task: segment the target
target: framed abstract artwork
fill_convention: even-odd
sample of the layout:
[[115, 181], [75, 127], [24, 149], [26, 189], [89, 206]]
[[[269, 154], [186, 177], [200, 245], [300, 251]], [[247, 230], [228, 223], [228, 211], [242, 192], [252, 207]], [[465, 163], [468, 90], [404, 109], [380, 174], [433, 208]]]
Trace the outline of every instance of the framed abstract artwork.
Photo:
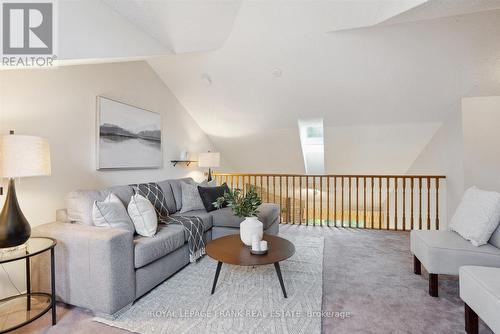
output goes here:
[[162, 154], [162, 125], [161, 114], [107, 98], [102, 96], [97, 96], [97, 170], [114, 169], [138, 169], [161, 168], [163, 159]]

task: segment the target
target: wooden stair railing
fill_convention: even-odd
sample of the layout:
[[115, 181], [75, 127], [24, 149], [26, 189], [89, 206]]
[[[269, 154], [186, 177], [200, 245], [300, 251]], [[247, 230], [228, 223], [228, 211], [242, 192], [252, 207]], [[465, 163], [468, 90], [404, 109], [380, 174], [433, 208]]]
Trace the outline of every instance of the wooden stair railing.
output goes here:
[[422, 229], [440, 229], [440, 207], [440, 191], [445, 181], [445, 176], [439, 175], [315, 175], [281, 174], [214, 173], [214, 177], [218, 184], [227, 183], [230, 188], [248, 189], [254, 187], [264, 202], [280, 204], [281, 210], [280, 223], [321, 226], [399, 230]]

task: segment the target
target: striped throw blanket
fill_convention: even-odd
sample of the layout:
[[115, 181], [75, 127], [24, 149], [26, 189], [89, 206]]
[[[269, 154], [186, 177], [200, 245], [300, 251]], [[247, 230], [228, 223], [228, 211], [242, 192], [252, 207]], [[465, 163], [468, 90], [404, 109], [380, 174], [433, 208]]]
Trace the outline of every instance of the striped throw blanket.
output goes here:
[[170, 224], [178, 224], [184, 227], [186, 238], [187, 236], [190, 258], [190, 262], [195, 262], [205, 254], [205, 244], [203, 238], [204, 230], [204, 226], [203, 222], [200, 218], [196, 217], [178, 216], [168, 216], [165, 223]]

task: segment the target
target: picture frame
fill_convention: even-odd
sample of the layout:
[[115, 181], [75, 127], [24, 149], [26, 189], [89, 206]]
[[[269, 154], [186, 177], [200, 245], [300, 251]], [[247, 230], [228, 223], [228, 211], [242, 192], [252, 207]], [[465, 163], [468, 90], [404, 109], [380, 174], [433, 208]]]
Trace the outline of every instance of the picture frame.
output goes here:
[[162, 125], [162, 118], [160, 113], [149, 110], [103, 96], [96, 96], [96, 140], [97, 170], [155, 169], [161, 168], [163, 164]]

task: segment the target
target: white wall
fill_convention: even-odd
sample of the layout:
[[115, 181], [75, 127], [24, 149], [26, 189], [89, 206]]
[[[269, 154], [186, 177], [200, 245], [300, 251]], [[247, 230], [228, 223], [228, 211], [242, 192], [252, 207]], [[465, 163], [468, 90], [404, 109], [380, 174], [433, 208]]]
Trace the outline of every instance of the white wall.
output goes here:
[[475, 185], [481, 188], [491, 190], [500, 191], [500, 96], [494, 96], [492, 97], [484, 97], [464, 98], [462, 102], [463, 131], [464, 141], [464, 182], [466, 188]]
[[445, 201], [441, 201], [442, 205], [446, 205], [446, 216], [442, 216], [441, 223], [442, 229], [446, 226], [449, 218], [455, 210], [463, 193], [464, 185], [463, 140], [461, 113], [458, 106], [451, 113], [429, 142], [417, 157], [406, 173], [409, 174], [421, 174], [446, 175], [446, 187], [442, 189]]
[[[64, 197], [67, 192], [78, 188], [89, 189], [115, 185], [180, 177], [190, 175], [200, 179], [202, 174], [195, 165], [188, 168], [182, 166], [172, 167], [169, 161], [179, 156], [179, 152], [184, 149], [195, 153], [214, 148], [210, 141], [165, 85], [145, 62], [107, 64], [61, 67], [49, 70], [0, 71], [0, 133], [7, 133], [9, 129], [13, 129], [19, 134], [37, 135], [48, 138], [51, 146], [52, 168], [52, 176], [22, 179], [18, 184], [18, 197], [24, 213], [32, 226], [52, 221], [55, 217], [55, 209], [64, 208]], [[160, 169], [150, 170], [116, 171], [96, 171], [95, 147], [96, 127], [96, 95], [102, 95], [162, 113], [163, 123], [164, 166]], [[14, 292], [6, 282], [0, 269], [0, 296]], [[22, 271], [12, 271], [11, 274], [16, 281], [23, 282]], [[6, 197], [0, 196], [0, 205]]]
[[462, 99], [461, 109], [453, 111], [426, 147], [419, 155], [407, 172], [409, 174], [443, 174], [447, 176], [446, 185], [446, 193], [447, 219], [452, 217], [465, 189], [473, 185], [484, 189], [500, 191], [500, 134], [498, 130], [500, 123], [500, 96], [490, 97], [471, 97]]

